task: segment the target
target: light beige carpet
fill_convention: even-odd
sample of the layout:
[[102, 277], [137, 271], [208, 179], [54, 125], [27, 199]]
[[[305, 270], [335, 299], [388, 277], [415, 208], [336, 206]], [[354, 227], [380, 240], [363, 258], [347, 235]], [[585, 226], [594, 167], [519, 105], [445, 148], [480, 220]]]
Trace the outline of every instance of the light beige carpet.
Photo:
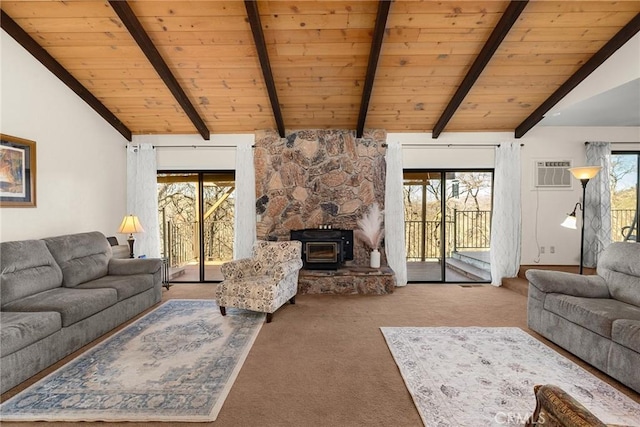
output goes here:
[[[215, 427], [242, 426], [419, 426], [423, 423], [379, 329], [383, 326], [510, 326], [526, 329], [526, 297], [505, 289], [486, 286], [467, 288], [449, 284], [445, 285], [410, 285], [385, 296], [351, 296], [299, 295], [295, 305], [286, 304], [275, 313], [272, 323], [263, 326], [215, 422], [209, 425]], [[163, 298], [213, 298], [215, 285], [209, 284], [186, 285], [180, 284], [163, 291]], [[640, 402], [638, 395], [560, 349], [563, 354]], [[6, 423], [2, 426], [39, 427], [38, 423]], [[32, 383], [33, 379], [2, 395], [3, 399]], [[130, 423], [126, 427], [147, 426], [142, 423]], [[186, 423], [170, 423], [174, 425], [193, 426]]]

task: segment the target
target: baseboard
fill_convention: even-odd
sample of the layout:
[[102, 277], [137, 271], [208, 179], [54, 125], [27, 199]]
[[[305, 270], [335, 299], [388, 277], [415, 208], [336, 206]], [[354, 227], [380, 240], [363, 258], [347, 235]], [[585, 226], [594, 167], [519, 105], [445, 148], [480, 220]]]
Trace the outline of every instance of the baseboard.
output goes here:
[[[579, 266], [575, 265], [544, 265], [535, 264], [531, 265], [521, 265], [517, 277], [524, 279], [526, 279], [525, 272], [530, 269], [549, 270], [566, 272], [578, 274], [579, 270]], [[596, 274], [596, 268], [583, 267], [583, 275], [592, 275]]]

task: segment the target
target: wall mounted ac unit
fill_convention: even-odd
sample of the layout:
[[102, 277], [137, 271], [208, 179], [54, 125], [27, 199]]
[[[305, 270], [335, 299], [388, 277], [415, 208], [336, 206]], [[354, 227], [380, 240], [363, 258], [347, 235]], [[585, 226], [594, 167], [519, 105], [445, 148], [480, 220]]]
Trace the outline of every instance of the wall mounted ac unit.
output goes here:
[[571, 166], [571, 161], [567, 160], [535, 160], [534, 167], [534, 189], [572, 189], [572, 175], [568, 170]]

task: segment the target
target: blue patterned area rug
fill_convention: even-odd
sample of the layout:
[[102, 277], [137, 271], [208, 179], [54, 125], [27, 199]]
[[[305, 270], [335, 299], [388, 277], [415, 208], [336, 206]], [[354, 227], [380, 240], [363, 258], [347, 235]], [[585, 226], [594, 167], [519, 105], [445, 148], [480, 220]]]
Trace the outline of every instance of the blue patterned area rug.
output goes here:
[[640, 405], [519, 328], [439, 327], [382, 327], [382, 332], [425, 426], [457, 426], [508, 426], [523, 425], [535, 408], [536, 401], [533, 390], [534, 384], [553, 384], [559, 386], [606, 423], [637, 425], [640, 418]]
[[159, 307], [2, 404], [0, 412], [3, 421], [166, 421], [203, 422], [215, 420], [264, 321], [264, 314], [227, 308], [227, 316], [222, 317], [214, 300], [170, 300]]

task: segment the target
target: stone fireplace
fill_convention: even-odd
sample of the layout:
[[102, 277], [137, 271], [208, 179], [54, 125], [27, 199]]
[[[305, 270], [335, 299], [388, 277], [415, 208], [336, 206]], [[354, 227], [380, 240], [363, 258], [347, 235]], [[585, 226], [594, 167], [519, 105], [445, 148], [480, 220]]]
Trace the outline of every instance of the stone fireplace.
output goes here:
[[[355, 230], [358, 221], [374, 202], [384, 210], [386, 134], [384, 130], [366, 130], [362, 138], [357, 139], [353, 130], [302, 130], [289, 133], [284, 139], [273, 130], [257, 132], [254, 155], [256, 187], [257, 238], [268, 240], [289, 240], [292, 231], [313, 230]], [[369, 269], [369, 251], [362, 242], [356, 239], [352, 243], [352, 260], [344, 259], [339, 270], [301, 270], [299, 282], [300, 293], [391, 293], [395, 285], [392, 272], [387, 266], [383, 247], [381, 253], [383, 269]], [[326, 245], [310, 248], [316, 251], [315, 255], [329, 257], [330, 247]]]
[[[301, 130], [289, 134], [283, 139], [274, 131], [257, 132], [254, 155], [257, 199], [256, 206], [258, 216], [257, 235], [259, 239], [289, 239], [291, 230], [316, 229], [327, 226], [333, 229], [354, 230], [357, 226], [357, 221], [375, 201], [384, 210], [384, 191], [386, 171], [385, 152], [386, 133], [383, 129], [366, 131], [361, 139], [356, 139], [353, 130]], [[369, 252], [361, 242], [355, 240], [353, 265], [364, 266], [369, 264]]]

